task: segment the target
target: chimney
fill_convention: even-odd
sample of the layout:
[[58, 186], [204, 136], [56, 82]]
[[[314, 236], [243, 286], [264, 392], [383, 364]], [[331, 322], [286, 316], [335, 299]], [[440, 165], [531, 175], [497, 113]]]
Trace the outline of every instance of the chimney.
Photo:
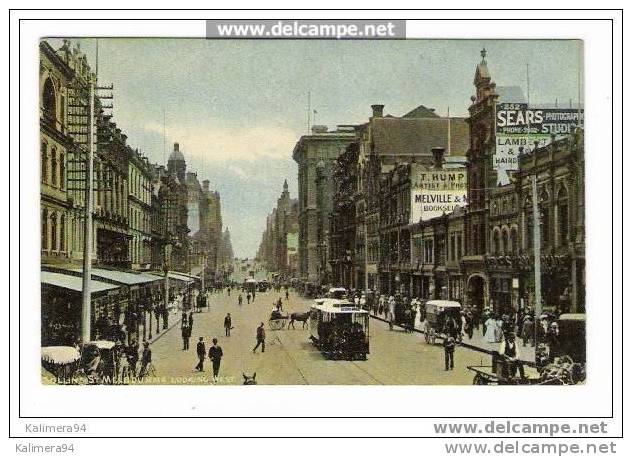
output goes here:
[[383, 117], [383, 113], [384, 105], [380, 104], [373, 104], [375, 105], [371, 105], [372, 111], [372, 117], [376, 118], [380, 118]]
[[175, 142], [177, 143], [174, 143], [174, 151], [179, 151], [179, 143]]
[[444, 156], [445, 148], [441, 147], [434, 147], [431, 149], [434, 160], [434, 167], [437, 169], [441, 169], [443, 165], [444, 161]]

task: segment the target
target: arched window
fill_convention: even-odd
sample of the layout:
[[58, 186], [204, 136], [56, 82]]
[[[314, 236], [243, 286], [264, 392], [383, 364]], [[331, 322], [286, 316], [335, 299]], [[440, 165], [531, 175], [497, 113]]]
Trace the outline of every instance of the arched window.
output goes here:
[[48, 150], [46, 142], [42, 142], [41, 145], [41, 182], [48, 183]]
[[500, 235], [498, 230], [494, 230], [493, 233], [493, 254], [497, 255], [501, 253], [500, 239]]
[[511, 251], [511, 247], [509, 243], [509, 235], [507, 229], [503, 229], [502, 234], [502, 252], [504, 255], [508, 255]]
[[58, 250], [57, 241], [57, 216], [56, 212], [52, 212], [50, 217], [51, 219], [51, 250], [54, 251]]
[[62, 152], [60, 152], [59, 162], [60, 174], [59, 188], [63, 190], [65, 187], [66, 171], [65, 158], [65, 154]]
[[44, 113], [46, 117], [52, 120], [56, 120], [57, 116], [56, 111], [57, 104], [55, 91], [53, 83], [50, 77], [45, 81], [42, 98]]
[[557, 197], [557, 222], [559, 242], [560, 245], [564, 246], [568, 243], [569, 231], [569, 214], [568, 193], [565, 187], [562, 186], [559, 191]]
[[55, 147], [54, 146], [51, 150], [51, 174], [50, 181], [53, 186], [57, 186], [57, 152]]
[[41, 244], [42, 250], [48, 250], [48, 213], [47, 209], [43, 209], [41, 217]]
[[518, 231], [516, 227], [512, 227], [511, 230], [511, 245], [512, 251], [514, 255], [517, 255], [519, 251]]
[[66, 250], [66, 221], [65, 216], [63, 213], [60, 217], [60, 251], [65, 252]]

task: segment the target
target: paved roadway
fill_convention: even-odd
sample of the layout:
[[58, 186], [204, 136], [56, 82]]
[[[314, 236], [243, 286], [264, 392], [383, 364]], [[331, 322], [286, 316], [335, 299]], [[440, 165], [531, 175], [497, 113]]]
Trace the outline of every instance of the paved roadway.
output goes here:
[[[153, 356], [159, 383], [176, 384], [209, 384], [211, 366], [206, 358], [204, 374], [193, 370], [197, 362], [195, 346], [199, 336], [203, 336], [208, 348], [212, 338], [217, 336], [224, 353], [220, 374], [220, 383], [241, 385], [243, 372], [250, 374], [256, 371], [258, 384], [280, 384], [287, 385], [310, 384], [360, 385], [373, 384], [400, 385], [471, 384], [473, 376], [466, 366], [490, 362], [488, 355], [460, 347], [456, 347], [454, 371], [445, 371], [443, 347], [427, 345], [419, 333], [409, 334], [399, 330], [389, 331], [387, 324], [374, 319], [370, 323], [370, 342], [371, 352], [367, 361], [327, 361], [308, 339], [310, 331], [301, 329], [300, 322], [295, 330], [270, 331], [266, 324], [274, 302], [281, 294], [273, 292], [257, 293], [254, 303], [238, 306], [235, 290], [230, 296], [224, 291], [213, 295], [209, 309], [194, 315], [194, 326], [189, 351], [183, 351], [179, 325], [175, 326], [152, 344]], [[284, 313], [306, 311], [312, 302], [291, 291], [289, 302], [284, 301]], [[266, 352], [253, 354], [256, 327], [262, 321], [266, 326]], [[232, 314], [233, 329], [230, 337], [224, 337], [223, 320], [227, 312]]]

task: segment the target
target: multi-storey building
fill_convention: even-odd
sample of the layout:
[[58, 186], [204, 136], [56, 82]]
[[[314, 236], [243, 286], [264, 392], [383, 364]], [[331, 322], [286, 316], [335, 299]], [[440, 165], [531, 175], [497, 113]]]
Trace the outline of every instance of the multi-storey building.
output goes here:
[[277, 200], [276, 206], [266, 218], [266, 225], [258, 251], [257, 258], [265, 264], [267, 270], [278, 274], [281, 279], [290, 279], [296, 272], [298, 232], [298, 200], [290, 198], [287, 181], [285, 180], [282, 193]]
[[332, 209], [332, 192], [333, 186], [331, 180], [333, 165], [338, 157], [355, 138], [355, 131], [353, 126], [339, 126], [335, 131], [328, 131], [327, 127], [317, 125], [312, 127], [310, 134], [302, 136], [296, 144], [293, 151], [293, 158], [298, 166], [298, 191], [299, 207], [298, 224], [299, 228], [298, 237], [298, 273], [302, 281], [316, 283], [329, 283], [331, 268], [328, 259], [329, 252], [328, 245], [329, 216]]
[[[547, 145], [541, 148], [536, 140], [534, 150], [530, 151], [520, 148], [517, 158], [517, 170], [508, 171], [509, 184], [499, 185], [498, 171], [493, 162], [497, 149], [496, 120], [497, 104], [501, 101], [519, 103], [520, 94], [507, 97], [503, 88], [497, 88], [492, 81], [483, 50], [481, 62], [477, 65], [474, 81], [476, 93], [469, 108], [470, 148], [468, 155], [468, 209], [464, 219], [466, 252], [460, 264], [466, 278], [464, 300], [467, 304], [481, 308], [488, 305], [499, 313], [525, 306], [535, 308], [533, 254], [534, 247], [533, 232], [534, 218], [541, 225], [542, 287], [542, 305], [564, 311], [584, 312], [584, 179], [583, 175], [584, 159], [583, 134], [581, 128], [563, 138], [547, 137], [542, 139]], [[532, 189], [533, 178], [537, 180], [538, 216], [533, 218]], [[581, 118], [578, 107], [577, 119]]]
[[73, 199], [68, 195], [67, 168], [69, 157], [74, 155], [76, 147], [68, 133], [67, 126], [67, 85], [74, 76], [74, 72], [55, 52], [47, 42], [43, 41], [40, 44], [40, 165], [41, 210], [41, 243], [42, 263], [66, 262], [74, 256], [81, 255], [81, 240], [74, 229]]
[[354, 262], [354, 257], [363, 257], [363, 253], [359, 248], [356, 252], [356, 207], [358, 156], [358, 142], [352, 142], [336, 160], [332, 174], [333, 196], [332, 212], [329, 217], [329, 240], [330, 256], [329, 260], [332, 270], [332, 283], [351, 289], [356, 288], [361, 277], [356, 275], [356, 266]]
[[130, 234], [129, 246], [130, 264], [133, 269], [150, 269], [152, 262], [152, 191], [154, 178], [152, 167], [147, 159], [136, 150], [128, 148], [129, 160], [128, 181], [129, 185], [128, 204], [129, 214], [128, 218]]

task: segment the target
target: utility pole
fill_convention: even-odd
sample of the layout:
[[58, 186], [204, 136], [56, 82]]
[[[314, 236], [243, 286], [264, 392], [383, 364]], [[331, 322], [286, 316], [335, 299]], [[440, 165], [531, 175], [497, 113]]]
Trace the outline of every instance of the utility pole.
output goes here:
[[532, 186], [533, 230], [534, 267], [535, 308], [534, 331], [534, 341], [536, 356], [537, 358], [537, 349], [538, 345], [537, 336], [540, 324], [540, 317], [542, 312], [541, 293], [541, 254], [540, 247], [541, 243], [540, 234], [540, 219], [537, 190], [537, 176], [535, 173], [532, 177]]
[[95, 78], [90, 80], [89, 97], [89, 108], [90, 112], [89, 119], [90, 124], [89, 131], [89, 141], [88, 156], [86, 162], [85, 185], [85, 214], [84, 235], [83, 258], [82, 299], [82, 310], [81, 314], [82, 334], [82, 342], [85, 344], [91, 341], [91, 282], [92, 240], [93, 173], [94, 139], [94, 117]]
[[364, 227], [364, 235], [365, 253], [364, 260], [365, 260], [364, 264], [365, 270], [365, 294], [369, 295], [368, 294], [369, 286], [369, 281], [368, 264], [369, 266], [368, 251], [369, 248], [368, 243], [368, 223], [367, 216], [365, 208]]

